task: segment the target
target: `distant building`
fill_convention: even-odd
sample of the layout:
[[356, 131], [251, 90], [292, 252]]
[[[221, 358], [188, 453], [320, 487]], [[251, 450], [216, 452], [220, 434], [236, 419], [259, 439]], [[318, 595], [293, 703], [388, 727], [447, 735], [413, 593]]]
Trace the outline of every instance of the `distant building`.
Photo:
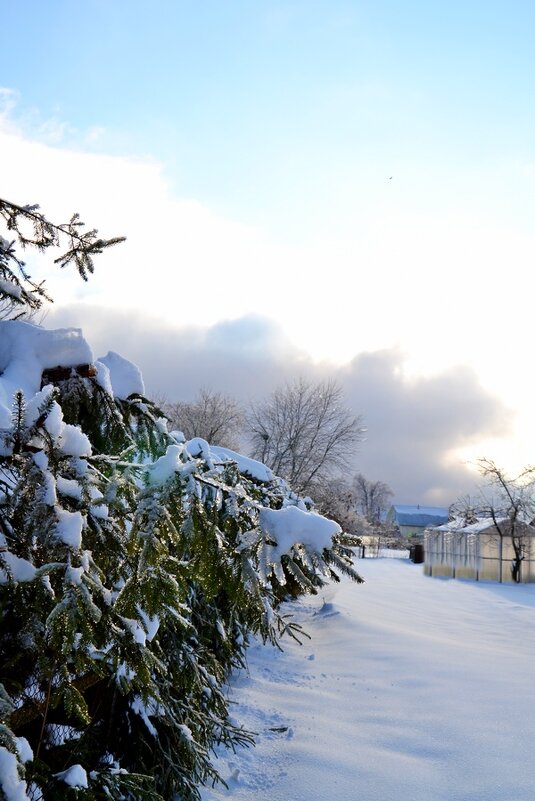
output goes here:
[[487, 517], [478, 519], [469, 524], [462, 520], [453, 520], [440, 526], [429, 528], [425, 534], [425, 560], [424, 571], [428, 576], [459, 578], [505, 582], [517, 582], [528, 583], [535, 582], [535, 527], [529, 523], [516, 520], [513, 526], [507, 517], [494, 520]]
[[387, 515], [387, 522], [394, 527], [399, 529], [401, 537], [410, 537], [419, 535], [423, 535], [426, 528], [439, 526], [447, 522], [449, 518], [448, 508], [416, 505], [393, 505]]

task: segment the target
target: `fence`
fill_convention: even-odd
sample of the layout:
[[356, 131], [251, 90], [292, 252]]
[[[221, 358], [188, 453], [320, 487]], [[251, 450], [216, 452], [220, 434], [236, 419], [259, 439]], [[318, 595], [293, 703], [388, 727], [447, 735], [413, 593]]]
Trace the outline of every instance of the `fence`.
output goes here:
[[354, 550], [357, 558], [386, 558], [409, 559], [409, 549], [397, 549], [389, 547], [383, 547], [379, 544], [369, 544], [360, 546]]

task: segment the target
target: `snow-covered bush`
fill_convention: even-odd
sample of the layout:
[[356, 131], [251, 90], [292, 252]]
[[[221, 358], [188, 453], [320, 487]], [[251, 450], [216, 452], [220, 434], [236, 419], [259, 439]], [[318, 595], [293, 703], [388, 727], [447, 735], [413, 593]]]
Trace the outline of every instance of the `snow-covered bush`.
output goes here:
[[[209, 754], [215, 743], [251, 742], [251, 735], [231, 721], [222, 687], [232, 667], [244, 664], [247, 641], [252, 633], [275, 642], [283, 632], [297, 633], [280, 611], [280, 600], [315, 590], [342, 572], [359, 580], [351, 565], [350, 543], [337, 524], [316, 514], [264, 465], [196, 438], [186, 443], [179, 433], [169, 433], [155, 406], [145, 398], [142, 378], [137, 367], [114, 353], [96, 360], [78, 328], [52, 331], [19, 319], [0, 320], [0, 798], [15, 801], [76, 797], [87, 799], [196, 798], [198, 784], [217, 779]], [[14, 279], [12, 244], [0, 238], [0, 304], [4, 310], [32, 308], [21, 288], [32, 298], [32, 287]]]

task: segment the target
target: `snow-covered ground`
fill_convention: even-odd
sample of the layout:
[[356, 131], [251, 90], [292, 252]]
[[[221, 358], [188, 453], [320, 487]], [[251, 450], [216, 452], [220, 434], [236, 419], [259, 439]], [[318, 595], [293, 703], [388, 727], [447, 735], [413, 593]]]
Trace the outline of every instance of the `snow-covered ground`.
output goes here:
[[312, 638], [301, 646], [286, 640], [283, 652], [256, 643], [249, 651], [250, 672], [235, 676], [230, 693], [235, 703], [235, 718], [258, 733], [256, 748], [220, 753], [218, 768], [230, 787], [204, 788], [202, 801], [251, 801], [453, 801], [534, 801], [535, 789], [535, 585], [504, 585], [425, 578], [421, 565], [391, 558], [362, 560], [357, 565], [367, 583], [358, 587], [345, 580], [319, 597], [290, 607]]

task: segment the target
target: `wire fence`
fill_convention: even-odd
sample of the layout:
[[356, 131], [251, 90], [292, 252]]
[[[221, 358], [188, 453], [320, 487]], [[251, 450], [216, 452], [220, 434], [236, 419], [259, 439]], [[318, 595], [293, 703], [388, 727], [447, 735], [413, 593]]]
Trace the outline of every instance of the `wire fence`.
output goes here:
[[410, 558], [410, 551], [407, 549], [399, 549], [372, 544], [359, 546], [356, 550], [355, 548], [357, 558], [385, 558], [408, 559]]

